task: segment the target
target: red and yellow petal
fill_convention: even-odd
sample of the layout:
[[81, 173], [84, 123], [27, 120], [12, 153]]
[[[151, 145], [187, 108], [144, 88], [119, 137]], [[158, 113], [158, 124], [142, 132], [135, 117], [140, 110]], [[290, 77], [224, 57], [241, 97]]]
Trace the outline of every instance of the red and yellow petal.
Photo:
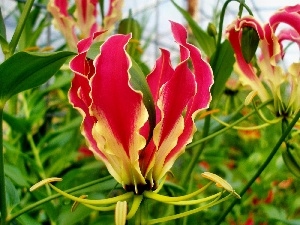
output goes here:
[[[159, 180], [171, 167], [180, 154], [183, 153], [185, 146], [190, 142], [195, 131], [194, 118], [198, 111], [207, 107], [211, 99], [210, 90], [213, 80], [212, 71], [208, 63], [203, 60], [199, 50], [194, 46], [188, 43], [187, 42], [187, 31], [183, 26], [175, 22], [171, 22], [173, 35], [175, 40], [180, 46], [181, 62], [176, 68], [172, 77], [163, 87], [157, 104], [161, 110], [162, 118], [154, 131], [154, 142], [158, 148], [156, 159], [153, 170], [153, 175], [154, 179]], [[190, 70], [188, 64], [189, 60], [191, 60], [193, 66], [193, 70]]]
[[96, 121], [94, 116], [90, 115], [89, 110], [92, 100], [89, 94], [91, 89], [90, 87], [89, 80], [94, 74], [94, 68], [92, 60], [86, 59], [86, 55], [89, 48], [92, 43], [93, 39], [102, 33], [97, 33], [92, 37], [85, 39], [78, 43], [78, 50], [79, 54], [71, 60], [70, 65], [70, 69], [74, 72], [74, 76], [69, 93], [69, 99], [75, 108], [80, 112], [83, 117], [82, 127], [82, 133], [86, 138], [89, 144], [89, 148], [93, 151], [94, 155], [104, 161], [106, 161], [106, 158], [99, 148], [98, 149], [97, 144], [92, 135], [92, 129]]
[[116, 178], [121, 184], [134, 185], [145, 182], [139, 167], [139, 151], [145, 148], [146, 140], [139, 132], [148, 119], [148, 114], [144, 105], [141, 92], [134, 90], [129, 83], [130, 78], [129, 69], [131, 65], [130, 59], [125, 50], [126, 45], [130, 39], [130, 35], [114, 35], [107, 40], [101, 47], [99, 56], [94, 60], [95, 74], [91, 79], [91, 97], [93, 101], [90, 108], [90, 113], [98, 120], [93, 129], [93, 135], [99, 147], [113, 166], [115, 171], [112, 175], [119, 175]]

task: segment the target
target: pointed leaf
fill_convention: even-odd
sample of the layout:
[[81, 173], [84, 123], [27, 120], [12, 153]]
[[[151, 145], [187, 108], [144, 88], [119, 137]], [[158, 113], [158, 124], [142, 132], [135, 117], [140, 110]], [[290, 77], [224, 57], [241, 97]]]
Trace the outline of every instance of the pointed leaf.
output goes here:
[[[153, 130], [156, 124], [156, 119], [155, 108], [153, 98], [149, 87], [144, 75], [142, 71], [136, 62], [132, 59], [131, 58], [132, 64], [132, 65], [129, 71], [131, 78], [130, 82], [134, 89], [137, 90], [141, 91], [143, 94], [143, 102], [148, 112], [149, 116], [150, 131], [154, 131]], [[152, 134], [151, 135], [150, 133], [149, 138], [151, 138]]]
[[214, 54], [210, 62], [213, 64], [212, 66], [214, 77], [214, 83], [212, 89], [212, 101], [211, 105], [213, 106], [215, 102], [219, 101], [220, 98], [225, 88], [225, 84], [231, 74], [233, 69], [233, 65], [235, 61], [234, 54], [233, 50], [229, 42], [230, 41], [225, 40], [220, 46], [220, 48], [217, 60], [215, 60], [216, 55]]
[[9, 178], [5, 177], [5, 181], [6, 199], [9, 213], [20, 201], [19, 196], [19, 195], [15, 187]]
[[197, 22], [195, 22], [189, 13], [178, 5], [172, 0], [172, 2], [174, 5], [188, 22], [188, 24], [192, 30], [193, 34], [195, 37], [200, 47], [208, 57], [211, 57], [213, 53], [214, 53], [216, 48], [216, 44], [214, 38], [207, 33], [198, 26]]
[[9, 114], [5, 112], [3, 114], [3, 119], [12, 129], [13, 130], [17, 132], [23, 133], [27, 133], [30, 128], [30, 123], [24, 118], [18, 118]]
[[40, 85], [47, 81], [51, 76], [55, 74], [70, 55], [71, 56], [75, 54], [71, 52], [39, 53], [34, 53], [20, 52], [15, 54], [7, 60], [3, 62], [0, 66], [0, 107], [3, 107], [6, 101], [12, 96], [18, 93], [23, 91]]
[[90, 47], [87, 53], [87, 56], [86, 57], [91, 59], [94, 60], [99, 53], [100, 49], [100, 46], [105, 42], [95, 42], [97, 43], [93, 43]]
[[6, 41], [6, 29], [4, 21], [2, 14], [1, 7], [0, 9], [0, 36], [2, 36]]
[[27, 180], [28, 179], [27, 174], [23, 174], [20, 169], [16, 166], [8, 164], [5, 164], [5, 175], [11, 179], [11, 182], [15, 183], [17, 186], [24, 187], [29, 187], [29, 184]]
[[1, 10], [1, 7], [0, 9], [0, 42], [2, 49], [3, 53], [5, 53], [9, 52], [9, 45], [6, 39], [6, 29], [4, 21]]

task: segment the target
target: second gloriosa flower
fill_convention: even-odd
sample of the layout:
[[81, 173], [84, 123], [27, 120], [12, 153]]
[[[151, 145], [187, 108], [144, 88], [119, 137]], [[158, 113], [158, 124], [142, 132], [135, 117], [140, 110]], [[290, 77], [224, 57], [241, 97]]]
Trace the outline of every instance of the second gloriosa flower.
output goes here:
[[[300, 5], [294, 6], [289, 6], [279, 10], [270, 17], [269, 22], [263, 25], [256, 20], [253, 16], [245, 16], [234, 21], [227, 29], [228, 38], [234, 50], [236, 58], [236, 65], [235, 70], [238, 74], [242, 83], [249, 86], [253, 91], [263, 102], [274, 98], [274, 104], [272, 108], [275, 115], [279, 117], [291, 117], [300, 110], [300, 102], [298, 98], [300, 91], [299, 79], [300, 77], [300, 67], [299, 58], [292, 58], [287, 69], [283, 66], [286, 62], [282, 61], [287, 55], [287, 47], [290, 47], [283, 42], [288, 42], [292, 44], [300, 45]], [[256, 61], [251, 59], [255, 52], [257, 47], [253, 40], [257, 40], [259, 48], [259, 54]], [[248, 40], [247, 44], [242, 40]], [[247, 39], [246, 35], [250, 35]]]

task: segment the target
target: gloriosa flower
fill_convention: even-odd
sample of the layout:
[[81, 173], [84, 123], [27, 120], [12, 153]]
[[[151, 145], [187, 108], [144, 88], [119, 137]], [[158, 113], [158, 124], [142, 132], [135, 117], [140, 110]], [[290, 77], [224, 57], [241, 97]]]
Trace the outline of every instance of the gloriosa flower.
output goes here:
[[[276, 116], [290, 117], [300, 109], [300, 102], [298, 98], [300, 91], [299, 78], [300, 80], [300, 65], [298, 57], [285, 71], [283, 65], [283, 59], [286, 54], [285, 48], [283, 42], [288, 41], [300, 45], [300, 5], [296, 5], [283, 8], [271, 16], [268, 23], [261, 25], [252, 15], [237, 19], [227, 28], [228, 38], [235, 52], [236, 61], [235, 70], [240, 77], [241, 83], [245, 85], [249, 85], [253, 91], [252, 93], [257, 94], [263, 102], [274, 98], [274, 103], [273, 110]], [[254, 60], [249, 62], [243, 55], [243, 50], [252, 46], [243, 46], [242, 39], [243, 31], [250, 28], [255, 31], [255, 35], [259, 38], [259, 47], [260, 49], [256, 64]]]
[[108, 12], [104, 17], [101, 25], [97, 23], [97, 19], [98, 15], [97, 8], [98, 0], [75, 0], [76, 9], [73, 15], [70, 15], [68, 11], [68, 0], [50, 0], [47, 6], [48, 11], [52, 14], [54, 26], [62, 33], [66, 40], [70, 48], [75, 50], [77, 44], [79, 40], [92, 36], [96, 32], [103, 30], [112, 30], [115, 23], [121, 19], [122, 11], [123, 0], [114, 0], [104, 1], [109, 3]]
[[92, 37], [83, 40], [78, 43], [78, 54], [70, 63], [70, 67], [75, 74], [69, 94], [70, 101], [83, 117], [82, 132], [89, 144], [90, 149], [96, 157], [104, 162], [110, 173], [127, 191], [133, 191], [137, 194], [141, 194], [146, 190], [155, 190], [164, 176], [170, 169], [179, 155], [183, 153], [186, 145], [192, 141], [192, 137], [195, 131], [194, 118], [200, 110], [207, 108], [211, 99], [210, 88], [213, 82], [212, 71], [208, 63], [203, 60], [198, 49], [187, 42], [187, 32], [183, 26], [175, 22], [171, 22], [173, 36], [180, 49], [180, 61], [176, 67], [172, 67], [170, 59], [170, 52], [161, 48], [161, 56], [157, 59], [155, 67], [146, 78], [153, 102], [154, 114], [149, 113], [149, 109], [143, 95], [143, 90], [137, 90], [132, 83], [133, 75], [130, 71], [133, 62], [125, 50], [127, 44], [131, 38], [131, 34], [125, 35], [117, 34], [108, 38], [101, 46], [97, 57], [93, 60], [87, 58], [87, 53], [94, 39], [103, 33], [97, 33]]

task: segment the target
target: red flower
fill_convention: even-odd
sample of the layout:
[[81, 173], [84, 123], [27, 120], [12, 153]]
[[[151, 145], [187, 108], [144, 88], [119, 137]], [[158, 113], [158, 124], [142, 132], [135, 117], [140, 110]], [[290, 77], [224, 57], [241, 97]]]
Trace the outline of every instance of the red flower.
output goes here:
[[[93, 62], [85, 57], [93, 41], [100, 33], [96, 34], [93, 38], [88, 38], [78, 43], [79, 54], [70, 62], [70, 67], [75, 73], [69, 95], [70, 101], [81, 113], [83, 117], [82, 132], [95, 156], [104, 162], [112, 176], [127, 190], [135, 190], [136, 194], [146, 190], [155, 189], [157, 185], [171, 167], [176, 159], [183, 153], [186, 146], [190, 142], [195, 131], [194, 118], [200, 110], [207, 108], [211, 98], [210, 93], [210, 88], [213, 82], [212, 71], [209, 65], [201, 57], [200, 51], [194, 46], [187, 42], [187, 32], [183, 26], [171, 21], [173, 35], [180, 48], [181, 61], [174, 69], [170, 61], [170, 52], [161, 48], [161, 55], [151, 73], [146, 78], [153, 99], [155, 110], [154, 127], [150, 123], [154, 117], [148, 112], [143, 99], [143, 94], [141, 90], [136, 90], [131, 83], [131, 78], [134, 74], [129, 73], [132, 63], [125, 49], [132, 35], [113, 35], [101, 45], [99, 53]], [[192, 71], [189, 66], [191, 60], [193, 66]]]

